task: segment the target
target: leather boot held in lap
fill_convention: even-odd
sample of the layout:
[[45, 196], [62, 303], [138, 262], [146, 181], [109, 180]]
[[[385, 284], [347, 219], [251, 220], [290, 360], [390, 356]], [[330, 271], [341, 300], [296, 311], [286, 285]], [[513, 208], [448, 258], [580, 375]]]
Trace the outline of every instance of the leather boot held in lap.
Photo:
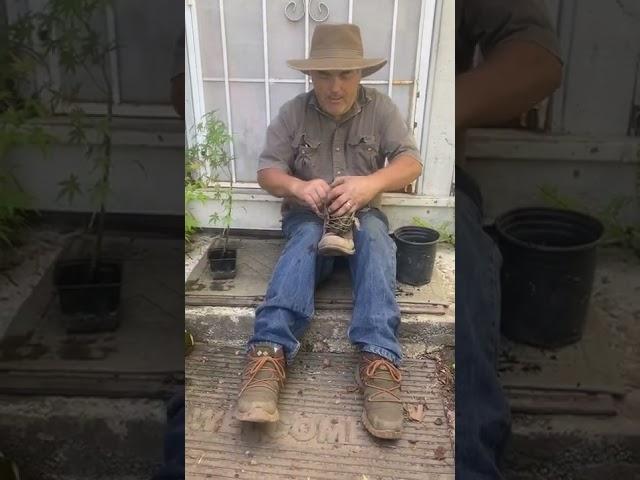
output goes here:
[[358, 228], [359, 224], [357, 219], [353, 213], [340, 216], [332, 216], [325, 210], [324, 233], [318, 245], [319, 254], [325, 256], [346, 256], [353, 255], [355, 251], [353, 236], [353, 227]]

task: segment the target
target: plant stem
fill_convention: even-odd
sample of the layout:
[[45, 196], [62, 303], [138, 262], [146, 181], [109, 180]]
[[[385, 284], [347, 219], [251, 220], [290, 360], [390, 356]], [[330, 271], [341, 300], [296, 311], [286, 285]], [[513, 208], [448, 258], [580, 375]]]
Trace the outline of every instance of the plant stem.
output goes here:
[[98, 263], [101, 255], [104, 232], [104, 227], [106, 212], [105, 203], [106, 203], [104, 187], [109, 185], [112, 143], [111, 136], [111, 129], [113, 113], [113, 100], [112, 85], [102, 64], [102, 71], [107, 87], [107, 128], [103, 139], [103, 143], [105, 156], [105, 160], [102, 173], [100, 197], [100, 208], [98, 220], [98, 228], [95, 249], [92, 261], [92, 279], [97, 283]]

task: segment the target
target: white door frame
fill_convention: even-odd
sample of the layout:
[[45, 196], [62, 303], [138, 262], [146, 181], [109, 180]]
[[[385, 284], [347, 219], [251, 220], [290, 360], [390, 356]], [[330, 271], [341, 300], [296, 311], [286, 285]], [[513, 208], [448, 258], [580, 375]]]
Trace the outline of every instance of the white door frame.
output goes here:
[[[411, 91], [410, 117], [416, 141], [420, 147], [426, 174], [417, 181], [416, 195], [398, 194], [383, 194], [383, 208], [389, 217], [392, 227], [410, 222], [413, 217], [429, 218], [436, 224], [452, 223], [454, 202], [451, 192], [453, 177], [453, 146], [451, 153], [451, 165], [430, 164], [427, 149], [429, 142], [429, 122], [433, 102], [431, 96], [434, 84], [437, 42], [444, 0], [421, 0], [420, 18], [416, 56], [416, 68], [413, 80], [393, 80], [397, 11], [399, 0], [391, 0], [394, 8], [391, 49], [390, 76], [385, 80], [363, 80], [364, 85], [388, 85], [388, 94], [392, 93], [393, 85], [403, 84], [412, 86]], [[265, 90], [265, 130], [270, 122], [270, 85], [280, 83], [303, 84], [308, 92], [309, 79], [270, 78], [268, 64], [268, 48], [269, 34], [266, 19], [266, 0], [262, 0], [264, 78], [239, 78], [229, 77], [228, 72], [224, 18], [224, 0], [185, 0], [187, 68], [191, 83], [187, 89], [187, 105], [192, 104], [193, 119], [202, 118], [205, 113], [204, 94], [204, 81], [225, 83], [226, 112], [221, 113], [228, 127], [232, 125], [229, 85], [235, 82], [263, 83]], [[234, 201], [233, 228], [266, 229], [279, 228], [279, 200], [267, 195], [256, 182], [240, 182], [236, 180], [235, 165], [233, 165]], [[223, 77], [203, 77], [197, 24], [198, 3], [204, 1], [219, 1], [223, 55]], [[211, 201], [192, 205], [192, 211], [203, 227], [214, 227], [207, 220], [219, 207], [211, 195]], [[305, 15], [305, 50], [308, 56], [309, 42], [309, 15]], [[348, 22], [352, 21], [354, 2], [367, 0], [348, 0]], [[426, 187], [428, 177], [433, 184], [435, 176], [441, 184], [435, 189]], [[311, 0], [303, 0], [307, 13]], [[440, 175], [434, 175], [438, 169], [443, 170]], [[193, 125], [186, 124], [188, 131]]]

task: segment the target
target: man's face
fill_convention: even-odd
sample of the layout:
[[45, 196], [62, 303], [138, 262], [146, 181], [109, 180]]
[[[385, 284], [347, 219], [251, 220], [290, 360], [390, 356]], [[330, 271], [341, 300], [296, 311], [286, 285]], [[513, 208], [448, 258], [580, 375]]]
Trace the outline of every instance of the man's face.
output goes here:
[[361, 70], [346, 70], [344, 71], [312, 71], [311, 76], [316, 96], [322, 110], [333, 117], [338, 121], [353, 105], [357, 97], [359, 84], [361, 79]]

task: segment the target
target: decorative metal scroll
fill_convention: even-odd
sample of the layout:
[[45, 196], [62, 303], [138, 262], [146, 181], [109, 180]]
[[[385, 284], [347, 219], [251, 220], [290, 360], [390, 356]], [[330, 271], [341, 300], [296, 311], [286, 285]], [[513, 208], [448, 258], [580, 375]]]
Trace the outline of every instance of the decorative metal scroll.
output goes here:
[[[308, 14], [311, 19], [319, 23], [326, 21], [329, 16], [329, 9], [325, 3], [321, 1], [317, 2], [313, 0], [303, 0], [300, 2], [292, 0], [287, 3], [284, 13], [287, 19], [293, 22], [297, 22], [304, 18], [305, 14]], [[305, 12], [308, 3], [309, 12]], [[297, 13], [299, 9], [301, 11]]]

